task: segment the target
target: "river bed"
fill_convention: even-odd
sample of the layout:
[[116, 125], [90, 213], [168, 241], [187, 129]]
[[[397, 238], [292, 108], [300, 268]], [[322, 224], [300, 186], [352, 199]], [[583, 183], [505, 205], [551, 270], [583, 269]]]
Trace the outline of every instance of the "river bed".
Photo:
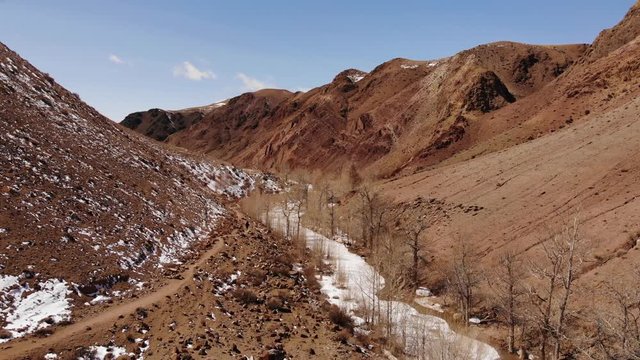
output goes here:
[[[360, 256], [351, 252], [344, 244], [330, 239], [310, 229], [301, 227], [300, 234], [306, 240], [307, 248], [321, 250], [334, 267], [333, 275], [319, 277], [322, 292], [327, 295], [329, 302], [342, 308], [354, 318], [356, 324], [366, 329], [365, 320], [360, 316], [365, 313], [377, 312], [379, 317], [384, 320], [391, 318], [392, 331], [403, 343], [406, 353], [420, 360], [438, 359], [443, 360], [493, 360], [500, 359], [498, 352], [489, 345], [466, 336], [455, 333], [444, 320], [436, 316], [421, 313], [409, 304], [398, 301], [388, 301], [378, 298], [378, 294], [384, 286], [384, 279]], [[273, 227], [286, 228], [284, 218], [276, 211], [270, 214], [270, 221]]]

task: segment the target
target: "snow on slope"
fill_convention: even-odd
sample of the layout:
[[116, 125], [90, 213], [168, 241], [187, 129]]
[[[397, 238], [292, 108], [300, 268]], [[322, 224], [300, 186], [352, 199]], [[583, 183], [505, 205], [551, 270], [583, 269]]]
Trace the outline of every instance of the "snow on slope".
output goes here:
[[161, 274], [163, 265], [183, 262], [196, 254], [199, 245], [210, 240], [210, 234], [227, 214], [221, 202], [229, 198], [242, 196], [255, 187], [269, 182], [268, 176], [173, 153], [162, 145], [126, 130], [111, 122], [0, 43], [0, 191], [0, 333], [4, 338], [22, 336], [61, 321], [72, 320], [86, 306], [72, 306], [88, 303], [96, 296], [118, 298], [140, 290], [139, 284], [151, 282]]
[[12, 338], [17, 338], [36, 331], [64, 321], [70, 320], [71, 312], [71, 305], [68, 296], [71, 292], [66, 282], [58, 279], [51, 279], [38, 283], [36, 288], [31, 288], [28, 283], [23, 284], [19, 283], [20, 278], [15, 276], [6, 276], [0, 275], [0, 324], [4, 323], [4, 330], [9, 332], [10, 337], [0, 339], [0, 343], [5, 342]]

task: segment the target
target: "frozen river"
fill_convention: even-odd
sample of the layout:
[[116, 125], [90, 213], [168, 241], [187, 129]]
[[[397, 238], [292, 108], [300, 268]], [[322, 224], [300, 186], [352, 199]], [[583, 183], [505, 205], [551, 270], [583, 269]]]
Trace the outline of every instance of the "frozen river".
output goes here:
[[[299, 234], [304, 237], [309, 248], [314, 249], [321, 249], [337, 271], [330, 276], [324, 276], [319, 279], [323, 293], [327, 295], [330, 302], [342, 308], [353, 316], [357, 324], [365, 321], [355, 314], [376, 312], [378, 317], [385, 321], [391, 317], [392, 331], [403, 344], [406, 353], [418, 359], [461, 360], [491, 360], [500, 359], [498, 352], [492, 347], [484, 343], [456, 333], [451, 329], [446, 321], [438, 317], [420, 313], [409, 304], [397, 301], [386, 301], [378, 298], [378, 293], [384, 286], [384, 279], [360, 256], [351, 252], [344, 244], [330, 239], [302, 226]], [[282, 218], [278, 216], [279, 211], [273, 211], [271, 218], [272, 226], [284, 229], [286, 225]]]

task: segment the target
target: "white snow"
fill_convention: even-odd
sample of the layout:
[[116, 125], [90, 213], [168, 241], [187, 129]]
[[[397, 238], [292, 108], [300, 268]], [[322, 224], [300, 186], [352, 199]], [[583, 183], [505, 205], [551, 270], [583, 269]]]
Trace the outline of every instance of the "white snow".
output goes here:
[[90, 301], [91, 306], [92, 305], [94, 305], [99, 304], [105, 302], [107, 302], [112, 299], [111, 298], [107, 296], [101, 295], [99, 295]]
[[78, 360], [104, 360], [109, 354], [111, 359], [115, 359], [121, 356], [126, 355], [136, 358], [134, 353], [128, 353], [126, 349], [122, 347], [112, 346], [91, 346], [88, 351], [92, 352], [92, 358], [82, 357], [78, 358]]
[[364, 78], [364, 75], [348, 75], [347, 77], [353, 82], [355, 83], [358, 82]]
[[220, 296], [224, 294], [235, 287], [236, 280], [238, 279], [242, 272], [238, 271], [235, 273], [230, 275], [228, 280], [217, 286], [215, 292], [216, 296]]
[[428, 297], [432, 296], [432, 295], [431, 291], [427, 288], [423, 287], [419, 287], [416, 291], [416, 296], [421, 297]]
[[444, 311], [441, 304], [433, 302], [430, 298], [431, 297], [418, 297], [414, 299], [414, 301], [421, 306], [440, 313], [443, 313]]
[[414, 69], [418, 68], [419, 65], [418, 64], [406, 65], [408, 64], [403, 64], [399, 66], [403, 69]]
[[[13, 286], [18, 285], [19, 285], [17, 276], [5, 275], [0, 275], [0, 295], [1, 296], [1, 292], [4, 292], [6, 288], [7, 289]], [[1, 301], [3, 299], [0, 297]]]
[[432, 293], [429, 289], [424, 287], [421, 287], [416, 290], [416, 296], [414, 300], [417, 304], [421, 306], [437, 312], [443, 313], [444, 311], [441, 304], [435, 302], [433, 299], [434, 298]]
[[46, 353], [44, 357], [45, 360], [54, 360], [58, 359], [58, 355], [54, 353]]
[[[51, 325], [46, 322], [57, 323], [71, 319], [70, 301], [67, 297], [71, 292], [65, 280], [51, 279], [39, 283], [40, 290], [34, 291], [27, 286], [25, 287], [19, 285], [15, 276], [1, 276], [0, 281], [0, 318], [4, 318], [6, 324], [4, 329], [9, 331], [14, 339]], [[4, 291], [12, 286], [14, 290]]]

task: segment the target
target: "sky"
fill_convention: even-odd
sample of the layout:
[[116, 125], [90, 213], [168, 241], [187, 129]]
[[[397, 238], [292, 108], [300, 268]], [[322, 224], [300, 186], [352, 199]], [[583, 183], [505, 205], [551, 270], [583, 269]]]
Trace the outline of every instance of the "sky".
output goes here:
[[336, 74], [345, 69], [352, 68], [369, 71], [384, 61], [399, 57], [420, 60], [438, 59], [484, 43], [505, 40], [539, 44], [590, 43], [602, 29], [616, 25], [635, 0], [437, 0], [376, 1], [336, 0], [312, 1], [176, 0], [172, 1], [114, 0], [0, 0], [0, 40], [41, 70], [50, 74], [61, 84], [114, 121], [120, 121], [129, 113], [153, 108], [176, 109], [209, 104], [264, 87], [304, 91], [331, 81]]

